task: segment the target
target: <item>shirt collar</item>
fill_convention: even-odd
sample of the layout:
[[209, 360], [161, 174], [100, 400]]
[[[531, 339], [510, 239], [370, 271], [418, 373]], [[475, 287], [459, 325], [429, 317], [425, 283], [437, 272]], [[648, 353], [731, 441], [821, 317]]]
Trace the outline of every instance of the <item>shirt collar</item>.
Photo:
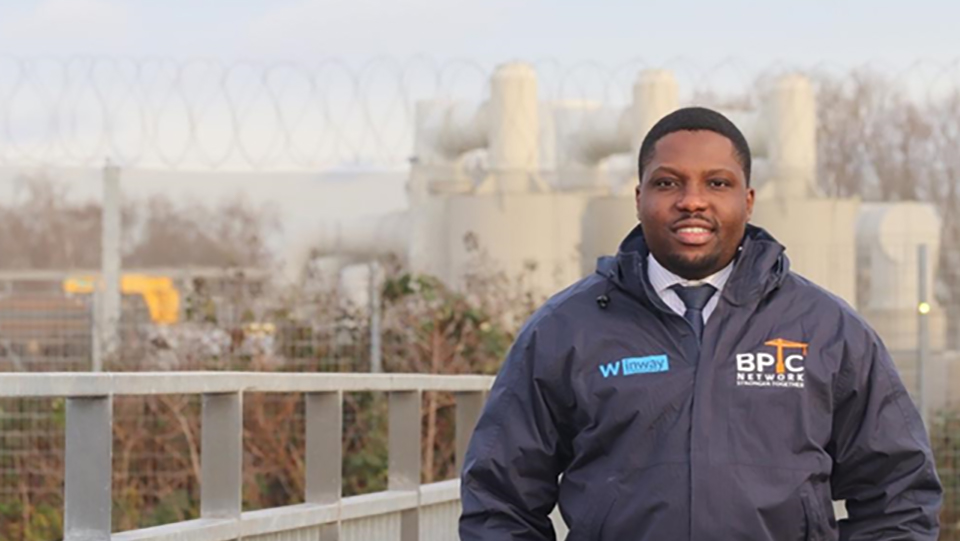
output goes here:
[[647, 266], [649, 280], [656, 292], [661, 296], [674, 285], [679, 284], [685, 287], [705, 284], [709, 284], [715, 287], [718, 292], [722, 292], [723, 288], [728, 280], [733, 270], [733, 261], [721, 270], [700, 280], [687, 280], [671, 272], [661, 265], [651, 253], [647, 258], [648, 265]]

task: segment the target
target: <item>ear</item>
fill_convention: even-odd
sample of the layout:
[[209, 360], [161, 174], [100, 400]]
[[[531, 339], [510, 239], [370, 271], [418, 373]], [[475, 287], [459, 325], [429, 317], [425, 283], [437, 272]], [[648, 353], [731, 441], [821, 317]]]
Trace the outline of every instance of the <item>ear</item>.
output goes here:
[[635, 188], [635, 202], [636, 216], [639, 222], [640, 218], [640, 211], [642, 196], [641, 186], [638, 182], [638, 184]]
[[755, 192], [754, 188], [748, 188], [746, 195], [746, 205], [747, 221], [749, 222], [752, 217], [755, 199]]

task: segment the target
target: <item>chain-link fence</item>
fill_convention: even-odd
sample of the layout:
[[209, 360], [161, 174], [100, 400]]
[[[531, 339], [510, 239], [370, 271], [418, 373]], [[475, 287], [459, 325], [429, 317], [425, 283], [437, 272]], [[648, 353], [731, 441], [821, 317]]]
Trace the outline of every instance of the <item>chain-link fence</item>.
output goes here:
[[[369, 371], [369, 328], [353, 308], [335, 303], [336, 293], [329, 293], [328, 307], [301, 298], [296, 310], [310, 317], [291, 317], [285, 306], [269, 298], [262, 271], [196, 270], [175, 275], [174, 290], [180, 301], [172, 321], [156, 321], [155, 292], [147, 288], [124, 293], [119, 331], [120, 346], [105, 361], [105, 369], [125, 371], [208, 370]], [[127, 398], [114, 403], [115, 426], [114, 483], [116, 529], [122, 530], [196, 517], [199, 500], [198, 460], [200, 429], [199, 402], [172, 395], [153, 398]], [[6, 287], [0, 298], [0, 333], [3, 337], [0, 362], [3, 371], [90, 371], [95, 333], [95, 292], [76, 288], [77, 273], [17, 273], [0, 276]], [[61, 535], [65, 406], [62, 400], [8, 400], [0, 400], [0, 539], [53, 539]], [[302, 478], [297, 469], [302, 466], [303, 411], [295, 397], [250, 394], [245, 402], [247, 470], [252, 485], [261, 488], [245, 494], [246, 505], [256, 507], [295, 503], [303, 488], [289, 483]], [[377, 404], [369, 398], [345, 400], [345, 420], [350, 432], [361, 431], [348, 448], [352, 457], [370, 438], [363, 432], [370, 415], [358, 415], [355, 403]], [[346, 468], [353, 480], [370, 478], [368, 465]], [[274, 438], [276, 431], [283, 431], [285, 438]], [[364, 489], [347, 483], [347, 490]]]
[[[200, 370], [371, 372], [370, 313], [322, 286], [300, 289], [294, 298], [282, 294], [256, 269], [232, 270], [193, 269], [175, 275], [174, 283], [181, 298], [176, 321], [160, 323], [151, 318], [149, 290], [124, 294], [119, 347], [105, 361], [106, 370], [129, 371]], [[122, 530], [196, 518], [199, 508], [200, 401], [174, 396], [118, 399], [114, 404], [114, 528]], [[489, 373], [512, 337], [495, 310], [456, 294], [432, 280], [395, 269], [383, 278], [384, 300], [380, 340], [384, 358], [382, 369], [401, 372]], [[52, 539], [61, 535], [65, 406], [62, 400], [0, 400], [0, 535], [5, 539]], [[304, 409], [300, 397], [252, 393], [244, 397], [245, 510], [303, 502]], [[349, 393], [344, 397], [343, 484], [346, 496], [385, 489], [387, 465], [386, 398], [382, 393]], [[8, 273], [12, 292], [46, 290], [46, 299], [84, 301], [84, 350], [73, 364], [36, 333], [9, 336], [13, 343], [33, 341], [32, 356], [21, 356], [21, 366], [32, 371], [88, 370], [92, 361], [91, 335], [95, 334], [92, 293], [69, 292], [74, 275], [47, 272], [28, 279], [18, 273]], [[453, 396], [441, 393], [424, 394], [424, 480], [429, 481], [453, 477]], [[64, 316], [60, 311], [38, 314], [21, 311], [10, 315], [17, 322]], [[70, 338], [54, 335], [52, 343]], [[418, 298], [414, 291], [425, 293], [427, 298]]]

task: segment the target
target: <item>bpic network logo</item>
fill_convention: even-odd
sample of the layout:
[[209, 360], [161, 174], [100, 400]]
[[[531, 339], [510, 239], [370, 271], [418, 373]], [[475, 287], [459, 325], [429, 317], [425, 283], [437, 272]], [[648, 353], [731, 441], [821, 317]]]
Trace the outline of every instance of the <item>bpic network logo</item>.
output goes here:
[[775, 353], [766, 352], [746, 353], [736, 353], [737, 377], [737, 386], [776, 387], [804, 388], [805, 364], [809, 344], [778, 338], [767, 342], [763, 345], [775, 347]]

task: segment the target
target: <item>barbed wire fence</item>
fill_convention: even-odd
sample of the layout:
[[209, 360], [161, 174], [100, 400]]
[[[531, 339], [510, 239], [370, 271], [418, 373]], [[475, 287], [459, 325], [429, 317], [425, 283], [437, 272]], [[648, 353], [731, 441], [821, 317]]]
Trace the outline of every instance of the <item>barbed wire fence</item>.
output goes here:
[[[313, 66], [284, 63], [267, 64], [84, 57], [65, 59], [0, 57], [0, 166], [100, 167], [108, 159], [122, 167], [215, 171], [240, 169], [261, 171], [312, 170], [334, 167], [391, 167], [404, 166], [412, 153], [417, 100], [484, 101], [489, 94], [489, 79], [494, 67], [467, 60], [439, 62], [426, 57], [403, 61], [386, 57], [355, 67], [333, 59]], [[756, 104], [765, 82], [780, 74], [797, 70], [851, 92], [866, 79], [878, 82], [882, 100], [903, 98], [920, 106], [950, 97], [960, 85], [960, 65], [919, 62], [909, 66], [891, 67], [878, 62], [850, 69], [824, 64], [803, 67], [773, 66], [758, 72], [734, 61], [706, 67], [679, 60], [665, 67], [675, 72], [681, 88], [681, 102], [713, 101], [745, 106]], [[592, 103], [603, 107], [628, 104], [638, 72], [654, 66], [638, 61], [616, 67], [591, 61], [569, 66], [550, 61], [534, 62], [542, 102]]]
[[[99, 170], [108, 161], [126, 170], [185, 172], [257, 172], [268, 182], [271, 174], [287, 172], [406, 170], [413, 154], [418, 100], [482, 103], [488, 99], [494, 66], [468, 60], [378, 58], [358, 66], [331, 59], [313, 65], [238, 63], [198, 60], [79, 58], [25, 58], [0, 56], [0, 178], [8, 182], [37, 172], [70, 169]], [[636, 61], [616, 66], [590, 61], [569, 65], [549, 60], [533, 62], [541, 102], [600, 108], [620, 108], [630, 103], [637, 74], [647, 68], [671, 69], [679, 82], [681, 104], [699, 103], [734, 109], [755, 109], [772, 79], [798, 70], [811, 78], [818, 95], [818, 180], [824, 194], [875, 201], [921, 200], [935, 205], [943, 224], [935, 290], [949, 327], [937, 352], [944, 388], [931, 427], [941, 473], [947, 488], [944, 539], [960, 539], [960, 486], [957, 400], [951, 382], [960, 382], [960, 372], [953, 368], [960, 317], [960, 229], [960, 202], [960, 61], [944, 64], [925, 62], [894, 66], [878, 62], [852, 68], [825, 63], [811, 66], [774, 65], [758, 71], [734, 60], [709, 67], [682, 59], [665, 66]], [[132, 354], [153, 369], [221, 368], [245, 363], [254, 369], [367, 370], [371, 363], [363, 312], [347, 313], [336, 303], [281, 307], [312, 313], [314, 325], [282, 321], [267, 278], [249, 270], [201, 277], [184, 270], [177, 287], [186, 295], [182, 316], [193, 324], [158, 333], [142, 300], [125, 295], [121, 330]], [[92, 354], [93, 305], [91, 297], [64, 294], [63, 283], [72, 276], [55, 267], [6, 269], [0, 260], [0, 371], [86, 369]], [[0, 517], [17, 527], [0, 528], [0, 539], [38, 539], [57, 531], [55, 514], [42, 509], [57, 509], [59, 494], [50, 486], [62, 456], [62, 404], [36, 401], [0, 404]], [[165, 463], [187, 502], [196, 486], [188, 459], [172, 461], [157, 449], [186, 449], [180, 440], [142, 451], [132, 462], [146, 468]], [[918, 391], [911, 329], [883, 337], [904, 347], [895, 352], [912, 392]], [[127, 516], [118, 519], [125, 528], [176, 518], [190, 511], [165, 507], [153, 518], [135, 514], [133, 499]], [[164, 406], [184, 413], [188, 428], [195, 420], [195, 403]], [[134, 424], [148, 405], [136, 404], [117, 425]], [[31, 465], [32, 451], [46, 456], [43, 469]], [[175, 341], [190, 355], [170, 355]], [[128, 468], [121, 475], [123, 482], [136, 476]], [[37, 526], [37, 516], [53, 526]], [[293, 410], [293, 424], [303, 422]]]

